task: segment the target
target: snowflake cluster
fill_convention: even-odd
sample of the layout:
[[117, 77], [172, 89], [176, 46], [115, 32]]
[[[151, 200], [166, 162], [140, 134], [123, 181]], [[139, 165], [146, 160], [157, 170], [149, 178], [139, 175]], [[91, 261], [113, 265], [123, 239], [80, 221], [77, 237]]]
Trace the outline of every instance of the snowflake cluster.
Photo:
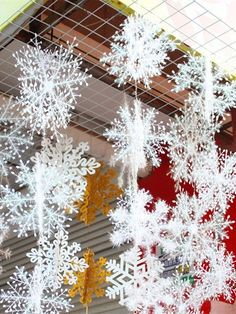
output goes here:
[[[65, 230], [68, 219], [65, 210], [71, 213], [78, 212], [74, 204], [75, 200], [82, 201], [87, 184], [86, 176], [94, 174], [96, 170], [100, 165], [93, 157], [86, 156], [89, 149], [88, 143], [81, 142], [77, 147], [73, 147], [72, 138], [61, 136], [60, 129], [67, 127], [78, 96], [79, 85], [87, 84], [88, 75], [80, 70], [82, 59], [73, 55], [74, 43], [70, 44], [67, 49], [61, 46], [54, 50], [42, 49], [42, 44], [35, 39], [34, 47], [27, 46], [14, 54], [16, 65], [21, 70], [20, 83], [20, 95], [15, 103], [11, 98], [0, 109], [0, 173], [2, 177], [8, 175], [8, 167], [16, 156], [20, 159], [15, 171], [10, 173], [16, 176], [13, 188], [7, 185], [0, 185], [0, 207], [6, 214], [0, 214], [0, 246], [5, 238], [8, 231], [8, 223], [14, 226], [18, 236], [27, 236], [31, 231], [35, 236], [39, 235], [38, 247], [33, 249], [27, 255], [35, 265], [30, 273], [24, 268], [18, 268], [8, 282], [9, 290], [1, 290], [0, 301], [3, 305], [6, 313], [55, 314], [67, 312], [73, 307], [68, 298], [68, 290], [61, 288], [64, 281], [71, 285], [76, 283], [78, 274], [84, 271], [88, 266], [83, 257], [79, 259], [77, 255], [81, 248], [77, 242], [68, 243], [68, 235]], [[34, 132], [43, 135], [42, 145], [39, 151], [27, 161], [22, 162], [21, 155], [32, 143]], [[11, 251], [0, 249], [0, 259], [9, 257]], [[28, 127], [32, 132], [28, 138]], [[56, 142], [51, 140], [56, 137]], [[46, 138], [51, 135], [51, 139]]]
[[42, 44], [36, 39], [34, 42], [34, 47], [30, 46], [23, 47], [20, 51], [14, 54], [16, 61], [16, 66], [20, 68], [21, 74], [19, 80], [21, 84], [20, 89], [21, 94], [18, 100], [22, 106], [21, 113], [23, 117], [31, 128], [32, 132], [36, 132], [47, 136], [47, 131], [51, 131], [52, 136], [58, 137], [60, 128], [66, 128], [71, 116], [71, 110], [75, 108], [76, 101], [78, 96], [78, 85], [87, 84], [88, 75], [80, 70], [82, 62], [80, 55], [76, 57], [73, 56], [74, 43], [68, 45], [67, 49], [61, 46], [53, 50], [49, 49], [42, 50]]
[[75, 254], [81, 251], [81, 247], [79, 243], [73, 242], [70, 246], [68, 243], [68, 235], [60, 231], [55, 234], [55, 238], [52, 242], [46, 237], [42, 237], [39, 241], [38, 245], [38, 249], [33, 248], [27, 255], [30, 259], [32, 263], [36, 263], [40, 265], [44, 273], [48, 272], [48, 275], [51, 280], [51, 287], [54, 289], [60, 288], [64, 280], [67, 280], [70, 285], [76, 283], [76, 278], [74, 272], [78, 271], [83, 272], [88, 266], [83, 258], [79, 259]]
[[160, 75], [162, 69], [165, 65], [167, 60], [169, 59], [168, 52], [175, 50], [175, 43], [169, 39], [169, 36], [160, 29], [159, 26], [140, 16], [135, 15], [127, 18], [121, 26], [122, 30], [114, 34], [110, 52], [101, 58], [101, 62], [110, 66], [108, 69], [111, 74], [117, 76], [116, 81], [120, 87], [120, 85], [132, 80], [138, 82], [142, 82], [145, 86], [149, 88], [152, 82], [151, 77]]
[[86, 187], [86, 181], [84, 177], [89, 173], [92, 174], [99, 165], [94, 158], [85, 159], [84, 153], [89, 149], [87, 143], [82, 143], [77, 147], [73, 149], [72, 139], [65, 137], [54, 146], [49, 140], [44, 140], [42, 144], [43, 148], [41, 152], [36, 154], [33, 160], [35, 163], [32, 168], [28, 165], [21, 164], [17, 178], [17, 183], [22, 187], [26, 187], [27, 192], [19, 192], [7, 186], [1, 186], [3, 196], [0, 202], [1, 206], [9, 208], [9, 222], [17, 226], [16, 232], [21, 236], [26, 236], [29, 231], [33, 231], [35, 235], [37, 233], [50, 235], [55, 230], [64, 230], [66, 218], [63, 210], [68, 206], [73, 210], [73, 202], [77, 199], [82, 197]]
[[129, 106], [126, 103], [118, 112], [119, 118], [115, 119], [112, 123], [111, 129], [106, 130], [105, 135], [109, 141], [113, 142], [114, 152], [115, 150], [113, 161], [114, 163], [121, 161], [124, 167], [128, 172], [131, 182], [135, 183], [137, 180], [138, 171], [146, 167], [148, 160], [155, 167], [159, 166], [161, 161], [160, 156], [164, 151], [162, 144], [164, 143], [163, 136], [165, 129], [161, 123], [157, 123], [157, 112], [153, 109], [148, 109], [142, 108], [140, 101], [136, 99], [133, 106]]
[[[131, 177], [123, 197], [118, 202], [114, 210], [109, 213], [114, 228], [110, 239], [115, 246], [132, 242], [134, 247], [120, 256], [120, 263], [114, 260], [108, 261], [107, 268], [112, 274], [107, 278], [113, 286], [107, 288], [107, 296], [111, 298], [120, 297], [120, 303], [132, 311], [145, 314], [151, 313], [160, 314], [200, 314], [203, 303], [208, 300], [216, 300], [223, 295], [230, 302], [236, 292], [236, 273], [234, 265], [235, 256], [227, 252], [224, 242], [234, 222], [226, 215], [229, 204], [235, 197], [236, 155], [217, 148], [214, 137], [219, 132], [225, 111], [235, 106], [236, 96], [235, 82], [231, 82], [223, 71], [211, 63], [208, 58], [189, 55], [189, 61], [178, 66], [179, 71], [171, 76], [176, 84], [175, 91], [190, 90], [188, 98], [180, 116], [168, 124], [168, 133], [163, 129], [158, 132], [144, 133], [155, 125], [152, 120], [143, 118], [138, 107], [131, 108], [123, 107], [120, 111], [120, 119], [113, 122], [111, 131], [107, 131], [107, 138], [114, 142], [115, 152], [114, 161], [122, 161], [125, 167], [130, 169]], [[137, 54], [151, 48], [144, 40], [140, 51], [138, 48], [142, 35], [138, 26], [134, 29], [129, 27], [129, 19], [121, 33], [115, 34], [116, 40], [110, 54], [103, 59], [111, 65], [110, 72], [118, 76], [118, 83], [124, 83], [128, 78], [148, 85], [153, 74], [151, 70], [142, 75], [144, 71], [139, 65], [139, 60], [147, 71], [147, 56], [143, 53], [144, 60]], [[166, 141], [171, 167], [171, 174], [176, 183], [176, 202], [169, 206], [162, 200], [154, 200], [149, 192], [138, 189], [134, 182], [140, 169], [149, 161], [155, 166], [159, 165], [162, 146]], [[168, 261], [179, 259], [172, 270], [165, 271], [165, 264], [155, 250], [156, 246], [162, 249]], [[192, 192], [185, 192], [186, 183], [191, 184]], [[154, 135], [158, 143], [149, 141], [149, 134]], [[133, 65], [130, 73], [127, 66], [130, 60]], [[144, 37], [149, 35], [143, 30]], [[137, 53], [132, 52], [135, 46]], [[134, 103], [137, 107], [137, 98]]]

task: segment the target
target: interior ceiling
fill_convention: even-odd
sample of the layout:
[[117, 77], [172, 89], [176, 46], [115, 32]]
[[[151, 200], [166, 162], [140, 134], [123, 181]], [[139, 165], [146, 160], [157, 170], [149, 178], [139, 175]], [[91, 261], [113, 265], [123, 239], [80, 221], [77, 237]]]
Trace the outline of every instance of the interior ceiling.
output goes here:
[[[19, 91], [17, 78], [19, 74], [18, 70], [14, 67], [14, 61], [11, 54], [24, 44], [29, 43], [36, 33], [43, 42], [43, 46], [50, 49], [59, 44], [66, 45], [67, 40], [72, 41], [75, 36], [80, 44], [76, 52], [81, 54], [84, 60], [81, 70], [88, 68], [93, 77], [90, 81], [89, 87], [83, 88], [81, 92], [82, 96], [76, 108], [73, 119], [74, 126], [82, 129], [86, 132], [91, 132], [96, 136], [100, 136], [109, 123], [115, 116], [119, 105], [123, 103], [125, 94], [132, 98], [134, 91], [134, 84], [128, 84], [123, 87], [119, 88], [114, 83], [114, 77], [108, 74], [99, 60], [103, 53], [109, 51], [112, 36], [126, 17], [124, 13], [131, 13], [135, 4], [140, 6], [140, 1], [129, 1], [129, 8], [120, 1], [82, 0], [49, 0], [41, 4], [36, 1], [34, 5], [35, 12], [27, 16], [27, 12], [23, 13], [27, 18], [27, 22], [20, 26], [15, 22], [17, 29], [14, 35], [8, 36], [8, 42], [3, 44], [0, 53], [0, 89], [3, 93], [17, 95]], [[153, 79], [152, 90], [147, 90], [140, 84], [138, 90], [139, 97], [146, 105], [157, 108], [162, 114], [160, 118], [165, 120], [178, 114], [184, 102], [186, 92], [176, 94], [171, 91], [172, 84], [168, 82], [167, 74], [176, 69], [176, 65], [183, 60], [184, 52], [177, 49], [170, 54], [170, 60], [164, 70], [164, 74]], [[234, 122], [235, 118], [233, 114], [227, 116], [222, 127], [222, 137], [227, 145], [231, 144], [232, 140]], [[169, 1], [160, 1], [166, 4]]]

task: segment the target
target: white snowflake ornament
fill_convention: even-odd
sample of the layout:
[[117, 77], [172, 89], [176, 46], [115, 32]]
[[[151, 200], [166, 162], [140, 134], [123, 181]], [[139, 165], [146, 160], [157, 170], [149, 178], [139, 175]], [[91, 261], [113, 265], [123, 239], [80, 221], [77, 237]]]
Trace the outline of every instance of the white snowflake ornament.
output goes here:
[[[178, 92], [187, 89], [191, 89], [192, 93], [190, 93], [190, 103], [193, 102], [192, 109], [195, 110], [200, 110], [205, 114], [207, 119], [209, 120], [211, 116], [222, 117], [226, 110], [236, 106], [236, 82], [231, 80], [222, 69], [212, 64], [208, 57], [192, 55], [189, 55], [187, 62], [178, 65], [179, 72], [173, 74], [172, 78], [176, 84], [174, 91]], [[198, 100], [203, 98], [203, 102]]]
[[217, 250], [212, 250], [208, 258], [205, 262], [205, 264], [198, 264], [195, 270], [195, 274], [198, 279], [194, 290], [191, 295], [192, 303], [197, 303], [200, 305], [206, 300], [216, 300], [223, 296], [227, 301], [231, 302], [236, 292], [236, 280], [235, 261], [235, 257], [231, 254], [226, 251], [225, 247], [221, 245]]
[[108, 71], [113, 75], [117, 76], [115, 82], [117, 82], [118, 86], [132, 80], [143, 83], [148, 89], [152, 81], [150, 78], [161, 74], [161, 71], [169, 58], [167, 52], [175, 50], [175, 45], [173, 41], [169, 39], [168, 35], [163, 32], [162, 31], [159, 26], [141, 16], [135, 15], [133, 16], [129, 16], [121, 25], [122, 29], [120, 32], [116, 32], [112, 37], [113, 41], [111, 45], [111, 52], [105, 55], [101, 58], [101, 62], [109, 65]]
[[233, 201], [236, 193], [236, 154], [223, 150], [216, 149], [211, 151], [208, 153], [203, 153], [199, 155], [198, 160], [198, 165], [193, 168], [192, 174], [195, 184], [197, 190], [200, 198], [204, 198], [208, 201], [209, 205], [209, 209], [217, 210], [225, 213], [229, 206], [229, 203]]
[[198, 167], [199, 154], [202, 152], [209, 152], [215, 148], [214, 134], [218, 131], [218, 126], [214, 126], [208, 123], [201, 114], [202, 113], [192, 111], [189, 107], [188, 109], [184, 110], [182, 115], [175, 118], [175, 120], [169, 123], [169, 131], [166, 137], [168, 143], [167, 147], [171, 165], [171, 173], [174, 180], [176, 181], [177, 185], [182, 181], [193, 183], [193, 179], [192, 172], [194, 168]]
[[32, 133], [36, 132], [45, 136], [50, 131], [52, 136], [58, 137], [61, 128], [66, 128], [69, 122], [71, 115], [71, 110], [73, 110], [78, 96], [80, 96], [78, 92], [78, 86], [83, 84], [87, 85], [88, 75], [80, 70], [82, 60], [79, 54], [76, 58], [73, 54], [73, 50], [76, 45], [67, 43], [69, 48], [65, 49], [62, 45], [53, 50], [47, 49], [43, 50], [40, 41], [34, 40], [34, 47], [30, 46], [24, 47], [13, 55], [16, 60], [16, 67], [20, 67], [21, 75], [19, 79], [20, 83], [20, 96], [18, 100], [22, 107], [21, 111], [22, 117], [26, 120], [27, 124], [31, 127]]
[[32, 159], [36, 163], [38, 161], [56, 173], [53, 178], [55, 187], [54, 192], [54, 197], [57, 198], [57, 202], [62, 208], [65, 207], [72, 213], [76, 210], [72, 203], [78, 199], [82, 200], [84, 192], [85, 192], [87, 183], [85, 178], [88, 174], [92, 175], [100, 165], [94, 157], [87, 157], [86, 155], [89, 150], [89, 146], [87, 142], [80, 142], [77, 147], [73, 147], [73, 138], [65, 136], [54, 144], [48, 139], [44, 139], [42, 142], [42, 148], [40, 152], [35, 155]]
[[114, 210], [110, 212], [110, 219], [114, 225], [114, 229], [111, 235], [111, 240], [114, 246], [118, 246], [125, 243], [133, 242], [135, 246], [146, 247], [150, 247], [158, 243], [163, 229], [162, 223], [166, 222], [169, 209], [165, 202], [159, 201], [154, 210], [151, 206], [152, 196], [144, 190], [133, 191], [132, 189], [127, 189], [124, 193], [125, 196], [119, 200]]
[[14, 102], [13, 98], [9, 98], [8, 100], [4, 100], [4, 104], [0, 108], [0, 123], [1, 127], [0, 134], [0, 172], [1, 176], [7, 176], [9, 169], [8, 163], [14, 161], [15, 157], [21, 157], [21, 155], [29, 146], [33, 144], [28, 135], [26, 130], [24, 130], [24, 122], [17, 111], [17, 107], [15, 102]]
[[51, 279], [51, 288], [54, 289], [60, 288], [66, 278], [69, 284], [74, 284], [76, 281], [76, 276], [74, 276], [73, 272], [83, 272], [88, 266], [83, 258], [79, 259], [76, 254], [81, 251], [81, 245], [75, 242], [68, 244], [68, 235], [60, 231], [55, 234], [55, 240], [51, 241], [46, 237], [41, 238], [38, 243], [38, 249], [33, 248], [27, 255], [32, 263], [40, 264], [44, 272], [48, 272], [48, 275]]
[[164, 151], [162, 145], [164, 142], [162, 137], [165, 129], [162, 123], [157, 123], [157, 111], [154, 109], [148, 109], [142, 108], [140, 100], [134, 100], [134, 105], [130, 106], [126, 105], [120, 108], [118, 112], [119, 118], [115, 119], [111, 124], [112, 125], [111, 129], [107, 129], [104, 135], [106, 136], [108, 140], [113, 142], [114, 152], [113, 162], [115, 163], [121, 161], [128, 173], [129, 179], [135, 187], [137, 180], [138, 171], [146, 167], [148, 160], [155, 167], [159, 166], [161, 162], [160, 156]]
[[107, 262], [107, 269], [113, 273], [106, 279], [113, 285], [107, 288], [106, 293], [107, 296], [112, 299], [119, 297], [121, 305], [125, 305], [130, 311], [136, 311], [147, 314], [151, 312], [149, 311], [154, 309], [154, 313], [165, 313], [164, 311], [163, 304], [169, 304], [174, 301], [167, 292], [169, 290], [172, 280], [161, 277], [164, 269], [162, 264], [154, 255], [146, 255], [141, 251], [137, 251], [137, 249], [131, 249], [131, 250], [120, 255], [120, 262], [113, 260]]
[[227, 231], [231, 226], [233, 222], [229, 218], [225, 218], [217, 213], [209, 213], [209, 203], [194, 195], [191, 197], [184, 193], [177, 194], [176, 206], [173, 206], [171, 212], [171, 216], [165, 218], [167, 222], [163, 227], [162, 237], [160, 237], [159, 244], [163, 247], [165, 252], [171, 254], [171, 256], [178, 256], [183, 264], [193, 265], [195, 261], [204, 261], [210, 253], [209, 248], [217, 248], [220, 242], [227, 238]]
[[61, 289], [57, 291], [52, 291], [48, 285], [47, 274], [44, 274], [40, 266], [36, 266], [32, 273], [28, 273], [24, 268], [16, 268], [16, 271], [11, 278], [11, 282], [8, 282], [9, 290], [1, 290], [0, 299], [3, 304], [6, 313], [26, 314], [57, 314], [67, 312], [74, 306], [70, 304], [70, 300], [66, 298], [66, 291]]

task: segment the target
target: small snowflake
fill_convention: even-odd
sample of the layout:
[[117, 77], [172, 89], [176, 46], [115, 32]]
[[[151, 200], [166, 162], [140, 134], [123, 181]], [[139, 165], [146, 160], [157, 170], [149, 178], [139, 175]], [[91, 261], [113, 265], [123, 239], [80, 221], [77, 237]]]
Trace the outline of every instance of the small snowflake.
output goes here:
[[[190, 103], [192, 100], [194, 106], [191, 107], [195, 110], [201, 110], [198, 105], [202, 106], [203, 111], [205, 111], [206, 117], [209, 119], [211, 115], [215, 115], [219, 117], [223, 116], [226, 110], [235, 107], [236, 91], [236, 82], [229, 79], [224, 71], [211, 63], [208, 58], [202, 56], [188, 55], [188, 62], [178, 65], [179, 71], [172, 76], [172, 78], [176, 84], [174, 91], [178, 92], [187, 89], [192, 89], [192, 93], [190, 93]], [[198, 98], [206, 100], [202, 102], [196, 101]]]
[[192, 172], [194, 167], [198, 166], [199, 153], [204, 152], [209, 152], [215, 148], [214, 135], [219, 129], [215, 126], [209, 125], [200, 113], [194, 112], [190, 109], [186, 109], [180, 117], [176, 117], [175, 121], [171, 122], [169, 125], [170, 130], [167, 136], [168, 146], [168, 153], [172, 167], [171, 170], [172, 175], [177, 184], [184, 180], [192, 183], [193, 179]]
[[112, 123], [112, 128], [106, 131], [105, 135], [109, 141], [115, 142], [113, 145], [115, 152], [113, 160], [115, 162], [121, 161], [126, 169], [130, 172], [130, 176], [133, 182], [136, 182], [137, 178], [138, 170], [145, 168], [149, 160], [155, 168], [160, 165], [161, 160], [159, 155], [164, 152], [162, 145], [163, 144], [162, 135], [165, 129], [161, 123], [157, 124], [156, 118], [157, 114], [157, 111], [153, 109], [143, 109], [139, 100], [134, 100], [134, 106], [130, 107], [127, 104], [118, 111], [119, 118], [114, 120]]
[[79, 271], [83, 272], [88, 266], [83, 258], [79, 259], [75, 254], [82, 250], [79, 243], [73, 242], [70, 246], [68, 243], [68, 235], [61, 231], [55, 234], [55, 239], [51, 243], [47, 237], [42, 237], [39, 241], [38, 245], [38, 249], [33, 248], [27, 255], [32, 263], [36, 263], [42, 265], [42, 269], [49, 272], [51, 274], [52, 280], [51, 285], [53, 289], [60, 288], [64, 280], [68, 280], [68, 284], [73, 284], [76, 282], [76, 278], [73, 273], [75, 271]]
[[0, 107], [0, 123], [1, 127], [0, 134], [0, 172], [1, 176], [6, 176], [8, 173], [8, 168], [7, 163], [12, 161], [16, 156], [21, 158], [21, 154], [27, 149], [29, 145], [32, 145], [32, 141], [28, 138], [27, 133], [23, 128], [24, 124], [23, 120], [19, 116], [16, 111], [17, 111], [16, 104], [11, 97], [8, 101], [4, 100], [4, 104]]
[[59, 136], [59, 128], [66, 128], [71, 116], [71, 111], [74, 107], [78, 95], [78, 85], [87, 84], [88, 77], [86, 73], [81, 72], [80, 68], [82, 61], [80, 55], [76, 57], [73, 56], [74, 43], [69, 44], [66, 50], [62, 45], [53, 51], [49, 49], [42, 50], [41, 43], [35, 40], [34, 47], [29, 46], [23, 47], [23, 49], [13, 55], [16, 60], [16, 66], [19, 67], [22, 73], [19, 79], [21, 84], [19, 101], [22, 105], [22, 109], [21, 114], [27, 121], [33, 132], [37, 132], [44, 135], [50, 130], [53, 136]]
[[194, 168], [192, 173], [197, 190], [199, 194], [199, 197], [207, 199], [210, 205], [209, 208], [221, 211], [225, 213], [229, 205], [229, 202], [232, 202], [235, 196], [236, 190], [236, 154], [231, 154], [227, 151], [223, 150], [213, 150], [208, 153], [203, 153], [199, 155], [197, 167]]
[[120, 32], [116, 32], [113, 37], [113, 42], [111, 45], [111, 52], [101, 58], [101, 63], [106, 63], [110, 65], [109, 72], [113, 75], [117, 76], [116, 82], [120, 85], [127, 82], [127, 81], [134, 80], [138, 82], [143, 82], [144, 85], [149, 88], [151, 81], [151, 77], [160, 75], [162, 69], [165, 65], [168, 59], [167, 52], [175, 50], [175, 45], [173, 41], [169, 39], [168, 35], [161, 31], [161, 29], [157, 25], [146, 19], [140, 16], [130, 16], [125, 20], [124, 24], [121, 24], [122, 29]]
[[150, 194], [144, 190], [133, 191], [131, 188], [125, 191], [125, 196], [119, 200], [115, 210], [110, 212], [110, 218], [114, 226], [114, 230], [111, 235], [111, 240], [114, 245], [118, 246], [124, 243], [133, 242], [135, 246], [141, 246], [148, 247], [158, 243], [163, 228], [162, 224], [166, 221], [167, 213], [169, 209], [165, 202], [159, 201], [154, 211], [150, 206], [152, 201], [152, 198]]
[[6, 291], [1, 290], [0, 299], [2, 304], [4, 303], [3, 307], [6, 308], [5, 312], [7, 313], [26, 314], [24, 313], [47, 314], [58, 314], [61, 312], [68, 312], [73, 307], [70, 303], [70, 300], [66, 299], [66, 290], [51, 291], [48, 285], [47, 277], [48, 273], [43, 273], [41, 268], [38, 266], [36, 266], [32, 273], [28, 273], [24, 268], [16, 268], [16, 271], [11, 278], [11, 282], [8, 282], [10, 289]]

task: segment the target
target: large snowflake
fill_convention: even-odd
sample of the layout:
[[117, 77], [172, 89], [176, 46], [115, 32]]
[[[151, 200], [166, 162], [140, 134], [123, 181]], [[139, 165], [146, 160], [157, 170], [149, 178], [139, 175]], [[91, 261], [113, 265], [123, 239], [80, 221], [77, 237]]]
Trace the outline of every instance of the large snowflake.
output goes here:
[[80, 71], [82, 60], [80, 56], [74, 57], [73, 53], [74, 43], [68, 45], [67, 49], [61, 46], [53, 50], [49, 49], [42, 50], [41, 43], [35, 40], [34, 47], [30, 46], [25, 46], [18, 52], [14, 54], [16, 61], [16, 66], [19, 67], [22, 73], [19, 79], [20, 83], [20, 94], [19, 101], [22, 105], [22, 109], [21, 114], [27, 121], [33, 132], [37, 132], [44, 135], [50, 130], [53, 136], [58, 136], [60, 128], [66, 128], [71, 116], [71, 111], [74, 107], [78, 95], [78, 85], [87, 84], [87, 74]]
[[17, 183], [22, 187], [26, 187], [27, 191], [18, 192], [6, 186], [2, 186], [3, 197], [0, 201], [1, 206], [6, 206], [9, 210], [9, 220], [12, 224], [17, 225], [18, 236], [23, 236], [32, 230], [35, 234], [37, 233], [50, 235], [54, 230], [63, 229], [66, 218], [64, 213], [64, 209], [69, 206], [73, 209], [74, 200], [82, 197], [86, 187], [86, 181], [84, 177], [88, 173], [93, 173], [99, 165], [94, 158], [86, 159], [83, 155], [88, 149], [87, 143], [81, 143], [78, 147], [73, 148], [71, 138], [65, 138], [54, 147], [47, 139], [43, 143], [43, 148], [41, 153], [37, 153], [34, 159], [35, 164], [32, 168], [27, 165], [21, 165], [19, 173], [17, 177]]
[[212, 125], [207, 123], [203, 116], [199, 112], [195, 112], [190, 108], [183, 111], [183, 115], [177, 117], [174, 121], [169, 124], [170, 130], [167, 136], [168, 144], [168, 153], [172, 167], [171, 170], [172, 175], [177, 184], [183, 180], [186, 181], [192, 182], [193, 178], [192, 174], [193, 168], [198, 166], [199, 153], [204, 152], [209, 152], [213, 149], [215, 149], [214, 134], [218, 131], [218, 127]]
[[67, 280], [69, 284], [74, 284], [76, 281], [76, 277], [73, 273], [79, 271], [83, 272], [88, 266], [83, 258], [79, 259], [75, 254], [81, 251], [81, 245], [75, 242], [69, 245], [68, 242], [68, 235], [61, 231], [55, 234], [55, 240], [51, 241], [46, 237], [41, 238], [38, 243], [38, 249], [33, 248], [27, 255], [30, 259], [32, 263], [36, 263], [42, 266], [43, 271], [48, 271], [51, 275], [51, 286], [53, 289], [60, 288], [64, 280]]
[[12, 161], [16, 157], [21, 157], [21, 153], [23, 153], [25, 149], [27, 149], [29, 145], [32, 145], [32, 143], [27, 135], [26, 130], [23, 129], [23, 121], [17, 113], [16, 105], [12, 98], [7, 99], [9, 100], [5, 100], [4, 104], [1, 105], [0, 110], [0, 124], [1, 128], [0, 133], [0, 172], [1, 176], [6, 176], [8, 173], [8, 168], [7, 163]]
[[167, 223], [163, 227], [162, 237], [160, 239], [160, 243], [166, 253], [169, 253], [173, 256], [179, 256], [183, 264], [188, 263], [191, 267], [195, 261], [204, 261], [211, 253], [210, 249], [215, 249], [218, 247], [219, 243], [227, 237], [227, 231], [233, 222], [218, 213], [209, 213], [209, 203], [205, 197], [205, 202], [201, 199], [194, 195], [191, 197], [184, 193], [177, 194], [176, 206], [172, 207], [172, 212]]
[[168, 58], [168, 52], [175, 49], [175, 45], [173, 41], [169, 39], [168, 35], [161, 31], [159, 26], [140, 16], [129, 16], [121, 26], [122, 28], [121, 32], [116, 32], [113, 37], [113, 42], [111, 45], [111, 52], [101, 58], [101, 62], [111, 65], [108, 69], [111, 74], [117, 76], [116, 82], [120, 85], [128, 81], [133, 80], [137, 82], [141, 82], [148, 88], [151, 82], [151, 77], [160, 75], [162, 69], [165, 65]]
[[[190, 100], [193, 102], [194, 110], [201, 110], [200, 105], [205, 113], [206, 117], [209, 119], [211, 115], [215, 115], [219, 117], [223, 116], [226, 110], [236, 105], [235, 101], [236, 97], [236, 85], [235, 81], [231, 81], [223, 70], [210, 62], [209, 58], [203, 56], [189, 55], [188, 58], [188, 62], [178, 65], [179, 71], [171, 77], [175, 81], [176, 85], [174, 89], [177, 92], [187, 89], [192, 89], [192, 93], [190, 93]], [[200, 102], [198, 101], [199, 98], [202, 98], [206, 101]]]
[[66, 291], [64, 290], [53, 291], [49, 288], [47, 279], [48, 273], [42, 272], [41, 266], [36, 266], [32, 273], [28, 273], [24, 268], [16, 268], [16, 271], [11, 278], [11, 282], [8, 283], [10, 289], [6, 291], [1, 290], [0, 299], [2, 303], [4, 303], [5, 312], [8, 313], [24, 314], [28, 313], [41, 314], [58, 314], [61, 312], [68, 312], [73, 307], [70, 303], [70, 299], [66, 299]]
[[210, 204], [209, 208], [221, 211], [225, 213], [229, 205], [229, 202], [232, 202], [235, 196], [236, 190], [236, 154], [231, 154], [227, 151], [222, 150], [213, 150], [208, 153], [202, 153], [198, 158], [198, 166], [194, 168], [192, 173], [197, 190], [200, 198], [206, 198]]
[[129, 107], [126, 103], [118, 112], [119, 118], [114, 120], [111, 129], [107, 130], [105, 134], [108, 140], [114, 142], [113, 146], [115, 151], [113, 161], [116, 162], [121, 161], [123, 164], [125, 169], [129, 172], [131, 179], [134, 184], [137, 180], [138, 170], [145, 168], [147, 161], [151, 162], [153, 166], [159, 166], [161, 161], [159, 155], [164, 152], [162, 145], [163, 143], [162, 134], [165, 130], [163, 125], [161, 123], [157, 124], [156, 117], [157, 119], [157, 113], [155, 109], [143, 109], [139, 100], [134, 100], [134, 105]]
[[165, 202], [159, 201], [156, 205], [155, 209], [151, 208], [152, 196], [144, 190], [133, 191], [132, 189], [127, 189], [125, 192], [125, 196], [119, 200], [115, 209], [110, 212], [110, 219], [114, 225], [114, 229], [111, 235], [111, 240], [114, 245], [118, 246], [124, 243], [133, 242], [135, 246], [141, 246], [148, 247], [157, 244], [163, 229], [163, 223], [167, 221], [167, 216], [169, 209]]

